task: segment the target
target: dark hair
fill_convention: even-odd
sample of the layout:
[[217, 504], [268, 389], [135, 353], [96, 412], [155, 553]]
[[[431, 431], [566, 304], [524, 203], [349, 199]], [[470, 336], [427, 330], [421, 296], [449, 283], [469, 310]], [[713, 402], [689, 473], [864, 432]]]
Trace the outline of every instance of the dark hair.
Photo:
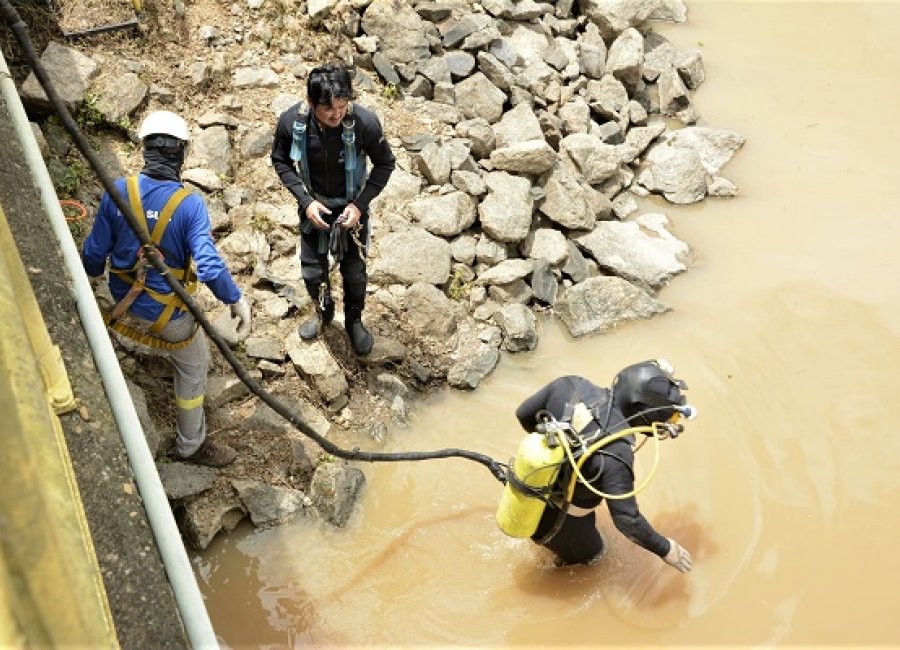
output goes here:
[[351, 76], [348, 68], [337, 64], [328, 64], [314, 68], [309, 74], [307, 81], [307, 92], [309, 100], [314, 106], [323, 105], [330, 105], [334, 99], [344, 99], [349, 100], [353, 99], [353, 94]]

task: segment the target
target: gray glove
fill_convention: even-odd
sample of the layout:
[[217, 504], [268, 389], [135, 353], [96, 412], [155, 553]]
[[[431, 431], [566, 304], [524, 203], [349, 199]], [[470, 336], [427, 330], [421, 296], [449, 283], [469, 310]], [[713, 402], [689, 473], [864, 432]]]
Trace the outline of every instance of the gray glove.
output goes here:
[[242, 295], [239, 301], [230, 305], [230, 310], [231, 316], [238, 319], [236, 330], [237, 337], [241, 339], [245, 338], [249, 333], [251, 328], [251, 315], [250, 306], [246, 296]]
[[670, 550], [663, 558], [664, 562], [683, 573], [687, 573], [692, 569], [693, 563], [690, 553], [671, 538], [667, 538], [670, 543]]

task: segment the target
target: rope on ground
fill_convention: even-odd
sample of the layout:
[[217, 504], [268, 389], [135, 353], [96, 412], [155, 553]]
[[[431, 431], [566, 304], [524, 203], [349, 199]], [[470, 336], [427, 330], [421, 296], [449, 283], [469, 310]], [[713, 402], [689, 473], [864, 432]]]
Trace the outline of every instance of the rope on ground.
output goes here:
[[60, 206], [64, 209], [64, 213], [66, 213], [66, 208], [74, 209], [78, 213], [70, 215], [71, 214], [65, 214], [65, 218], [67, 222], [73, 222], [85, 220], [87, 216], [87, 209], [85, 205], [78, 201], [69, 199], [59, 200]]
[[81, 131], [53, 85], [35, 50], [26, 26], [9, 0], [0, 0], [0, 13], [12, 31], [31, 69], [39, 81], [62, 124], [141, 243], [150, 262], [166, 281], [221, 352], [240, 380], [258, 397], [302, 433], [313, 440], [326, 452], [341, 459], [365, 462], [398, 462], [450, 458], [462, 458], [485, 465], [499, 481], [506, 482], [504, 465], [489, 456], [469, 450], [450, 448], [431, 451], [387, 452], [362, 451], [358, 447], [348, 451], [336, 445], [317, 433], [293, 410], [267, 391], [251, 376], [236, 357], [227, 343], [215, 329], [205, 315], [180, 282], [169, 273], [158, 252], [145, 227], [134, 215], [129, 205], [116, 189], [113, 178], [104, 168], [99, 158]]

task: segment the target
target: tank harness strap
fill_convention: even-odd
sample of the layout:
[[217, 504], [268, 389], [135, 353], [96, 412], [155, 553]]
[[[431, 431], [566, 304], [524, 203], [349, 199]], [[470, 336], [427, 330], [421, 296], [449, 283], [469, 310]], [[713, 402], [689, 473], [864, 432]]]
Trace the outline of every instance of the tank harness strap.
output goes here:
[[[581, 434], [594, 418], [594, 415], [587, 405], [583, 402], [577, 402], [572, 408], [572, 413], [570, 419], [571, 424], [573, 428], [577, 433]], [[569, 406], [567, 403], [567, 409]]]
[[546, 486], [542, 488], [538, 488], [527, 484], [515, 472], [513, 468], [514, 466], [515, 458], [511, 458], [508, 465], [508, 470], [506, 476], [507, 480], [511, 487], [524, 494], [541, 500], [550, 505], [549, 495], [552, 493], [552, 486]]
[[[549, 503], [558, 511], [548, 531], [542, 537], [535, 540], [536, 544], [545, 545], [559, 533], [567, 516], [580, 517], [589, 515], [594, 510], [574, 506], [566, 499], [566, 495], [557, 489]], [[559, 421], [566, 424], [580, 438], [581, 434], [594, 418], [592, 412], [584, 402], [580, 401], [574, 404], [567, 402], [564, 407], [562, 416]], [[569, 483], [564, 476], [567, 472], [561, 472], [557, 482], [564, 484]], [[559, 435], [566, 435], [566, 431], [560, 431]], [[578, 451], [584, 450], [582, 446]]]
[[[128, 292], [107, 317], [107, 325], [126, 336], [150, 346], [165, 349], [177, 349], [189, 343], [193, 337], [174, 344], [148, 335], [140, 330], [118, 322], [125, 314], [138, 295], [145, 293], [154, 300], [164, 305], [163, 311], [150, 328], [151, 334], [159, 334], [169, 322], [176, 309], [183, 307], [183, 301], [174, 293], [161, 293], [151, 289], [145, 285], [149, 264], [146, 249], [142, 247], [138, 252], [136, 263], [129, 269], [111, 269], [112, 273], [131, 286]], [[183, 188], [179, 188], [170, 197], [164, 206], [150, 235], [152, 242], [158, 247], [176, 209], [191, 194]], [[129, 176], [126, 180], [126, 184], [129, 203], [133, 213], [143, 219], [145, 228], [149, 230], [140, 195], [138, 176]], [[172, 276], [183, 282], [187, 291], [192, 294], [196, 289], [197, 280], [192, 268], [190, 255], [187, 255], [183, 269], [167, 269]], [[155, 252], [163, 262], [162, 256], [157, 249]]]

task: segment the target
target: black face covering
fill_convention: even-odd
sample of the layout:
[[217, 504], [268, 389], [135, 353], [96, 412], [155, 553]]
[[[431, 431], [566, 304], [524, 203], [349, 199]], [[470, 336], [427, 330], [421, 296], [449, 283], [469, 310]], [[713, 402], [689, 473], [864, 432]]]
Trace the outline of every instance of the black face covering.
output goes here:
[[180, 173], [184, 160], [185, 150], [184, 146], [158, 148], [152, 147], [144, 149], [144, 166], [141, 173], [157, 180], [167, 180], [180, 182]]

